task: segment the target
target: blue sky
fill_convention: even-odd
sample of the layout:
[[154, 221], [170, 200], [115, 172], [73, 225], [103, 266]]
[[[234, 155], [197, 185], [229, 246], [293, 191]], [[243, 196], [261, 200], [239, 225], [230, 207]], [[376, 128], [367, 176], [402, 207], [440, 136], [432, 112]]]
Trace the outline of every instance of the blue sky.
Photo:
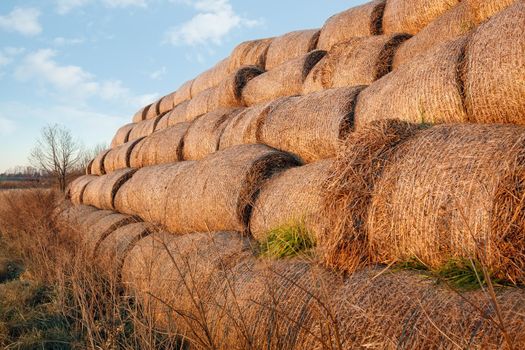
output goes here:
[[1, 0], [0, 8], [0, 173], [13, 166], [27, 164], [27, 157], [43, 125], [54, 123], [66, 125], [77, 139], [88, 147], [101, 143], [109, 143], [117, 128], [131, 120], [131, 116], [138, 108], [175, 89], [183, 82], [195, 76], [229, 54], [235, 45], [245, 40], [279, 35], [294, 30], [320, 27], [327, 18], [333, 14], [365, 2], [361, 0], [280, 0], [55, 0]]

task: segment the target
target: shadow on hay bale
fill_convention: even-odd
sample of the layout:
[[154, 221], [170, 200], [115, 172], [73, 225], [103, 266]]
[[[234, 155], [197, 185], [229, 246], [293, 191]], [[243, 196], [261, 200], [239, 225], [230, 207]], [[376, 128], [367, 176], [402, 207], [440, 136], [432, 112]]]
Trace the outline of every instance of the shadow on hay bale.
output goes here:
[[117, 170], [109, 174], [98, 177], [89, 182], [85, 189], [82, 197], [83, 201], [82, 204], [91, 205], [100, 209], [115, 209], [114, 200], [117, 192], [122, 185], [132, 177], [136, 170], [136, 169], [125, 168]]
[[236, 46], [230, 55], [229, 60], [229, 71], [232, 72], [244, 66], [256, 66], [265, 70], [266, 58], [269, 46], [273, 40], [273, 38], [267, 38], [265, 39], [261, 39], [246, 41]]
[[157, 125], [162, 117], [163, 116], [157, 116], [157, 117], [150, 119], [145, 120], [136, 124], [129, 134], [128, 138], [128, 142], [148, 136], [153, 133], [156, 129]]
[[137, 123], [146, 119], [146, 117], [148, 110], [151, 106], [151, 104], [141, 108], [140, 110], [136, 112], [132, 118], [132, 122], [135, 123]]
[[104, 160], [107, 155], [111, 149], [112, 148], [102, 151], [95, 157], [91, 163], [90, 174], [95, 175], [102, 175], [106, 174], [106, 172], [104, 166]]
[[106, 174], [108, 174], [114, 171], [125, 168], [129, 168], [131, 165], [131, 155], [134, 149], [143, 141], [145, 137], [141, 137], [128, 142], [112, 149], [106, 154], [103, 161], [104, 163], [104, 170]]
[[266, 57], [265, 69], [270, 70], [288, 61], [302, 56], [311, 51], [315, 50], [318, 42], [320, 31], [319, 29], [313, 29], [309, 30], [302, 30], [290, 32], [275, 38], [274, 38], [269, 47]]
[[129, 138], [129, 134], [136, 124], [134, 123], [128, 123], [118, 129], [110, 144], [110, 149], [128, 142]]
[[84, 175], [86, 176], [81, 176], [72, 181], [68, 186], [66, 190], [66, 198], [71, 200], [72, 203], [77, 205], [82, 204], [84, 191], [87, 185], [92, 181], [97, 178], [97, 176], [91, 175]]
[[169, 127], [174, 126], [179, 123], [190, 122], [193, 120], [188, 120], [187, 115], [188, 117], [187, 110], [190, 101], [184, 101], [175, 107], [169, 112], [162, 116], [157, 125], [155, 130], [157, 131], [162, 130]]

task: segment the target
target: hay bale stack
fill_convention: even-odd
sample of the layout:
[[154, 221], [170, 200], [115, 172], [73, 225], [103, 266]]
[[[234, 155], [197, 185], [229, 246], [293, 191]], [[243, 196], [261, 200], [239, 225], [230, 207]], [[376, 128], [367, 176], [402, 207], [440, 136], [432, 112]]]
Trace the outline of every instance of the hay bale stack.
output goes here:
[[163, 115], [170, 111], [174, 108], [174, 102], [173, 104], [175, 93], [176, 95], [176, 91], [164, 96], [160, 99], [159, 108], [159, 115]]
[[70, 199], [73, 204], [78, 205], [83, 202], [83, 194], [86, 187], [90, 182], [97, 178], [97, 176], [89, 175], [85, 175], [77, 178], [69, 184], [66, 193], [66, 198]]
[[183, 139], [191, 123], [179, 123], [171, 127], [161, 130], [155, 132], [149, 136], [142, 139], [133, 149], [129, 158], [129, 166], [133, 168], [141, 168], [146, 166], [162, 164], [174, 162], [182, 160]]
[[151, 105], [148, 109], [145, 116], [145, 120], [153, 119], [159, 116], [160, 114], [160, 104], [161, 100], [160, 99], [151, 104]]
[[140, 110], [135, 113], [132, 119], [133, 124], [134, 123], [137, 123], [146, 119], [146, 116], [151, 105], [151, 104], [141, 108]]
[[330, 88], [363, 85], [368, 85], [377, 80], [391, 71], [393, 58], [398, 47], [411, 36], [400, 34], [397, 35], [383, 35], [368, 37], [354, 38], [348, 41], [333, 46], [329, 53], [313, 68], [304, 84], [303, 93], [308, 93]]
[[275, 38], [270, 45], [267, 52], [265, 68], [266, 70], [270, 70], [288, 61], [302, 56], [311, 51], [315, 50], [319, 38], [320, 30], [318, 29], [313, 29], [307, 30], [294, 31]]
[[229, 62], [229, 71], [232, 72], [244, 66], [248, 66], [252, 65], [264, 69], [265, 67], [267, 51], [274, 38], [268, 38], [266, 39], [261, 39], [249, 41], [246, 41], [236, 46], [230, 55]]
[[315, 241], [319, 233], [319, 226], [321, 219], [319, 215], [322, 199], [322, 184], [329, 175], [333, 160], [325, 160], [286, 170], [271, 178], [262, 188], [253, 208], [250, 223], [250, 230], [255, 239], [262, 242], [266, 240], [268, 233], [273, 230], [285, 227], [300, 227], [306, 229]]
[[353, 128], [355, 101], [363, 87], [351, 87], [326, 90], [303, 96], [283, 98], [258, 124], [257, 135], [257, 141], [287, 152], [293, 153], [307, 163], [335, 156], [339, 143]]
[[385, 7], [382, 22], [384, 34], [406, 33], [416, 34], [430, 23], [455, 5], [461, 0], [388, 0]]
[[187, 129], [181, 147], [182, 155], [181, 159], [188, 160], [197, 160], [203, 158], [207, 155], [216, 152], [219, 148], [220, 137], [229, 121], [236, 117], [243, 109], [228, 108], [230, 109], [221, 108], [213, 112], [208, 113], [196, 119]]
[[212, 103], [212, 101], [215, 97], [215, 91], [216, 87], [204, 90], [195, 96], [188, 102], [187, 106], [181, 108], [181, 112], [183, 109], [186, 114], [184, 118], [185, 120], [190, 122], [194, 120], [200, 116], [205, 114], [212, 110], [216, 104]]
[[187, 108], [190, 101], [184, 101], [175, 107], [169, 112], [162, 116], [156, 126], [155, 130], [162, 130], [168, 127], [173, 126], [179, 123], [187, 122]]
[[229, 75], [229, 59], [227, 58], [220, 61], [213, 67], [200, 74], [195, 78], [191, 87], [191, 95], [194, 96], [205, 90], [217, 86], [224, 79]]
[[95, 175], [102, 175], [106, 174], [106, 171], [104, 167], [104, 162], [105, 158], [111, 149], [107, 149], [99, 153], [95, 158], [91, 164], [90, 174]]
[[173, 163], [145, 167], [138, 170], [133, 177], [121, 186], [116, 195], [114, 201], [116, 210], [120, 212], [141, 217], [143, 220], [154, 223], [162, 223], [166, 221], [166, 204], [169, 196], [174, 195], [167, 190], [172, 181], [182, 172], [192, 168], [194, 162], [190, 161]]
[[67, 205], [67, 203], [65, 208], [59, 212], [57, 214], [55, 218], [56, 222], [61, 230], [61, 232], [68, 234], [79, 229], [80, 223], [88, 216], [99, 210], [91, 206], [79, 205]]
[[418, 123], [466, 122], [467, 118], [463, 100], [463, 86], [458, 72], [464, 56], [464, 50], [469, 37], [465, 36], [443, 44], [418, 57], [388, 74], [372, 84], [361, 93], [356, 108], [356, 126], [359, 127], [373, 120], [389, 118], [395, 118]]
[[477, 122], [516, 123], [525, 124], [525, 4], [522, 0], [496, 15], [476, 29], [467, 47], [464, 77], [466, 102], [467, 109], [470, 121]]
[[110, 147], [113, 148], [128, 142], [129, 134], [136, 124], [134, 123], [128, 123], [130, 124], [126, 124], [118, 129], [113, 139], [112, 140]]
[[83, 198], [83, 204], [87, 205], [91, 205], [100, 209], [115, 209], [114, 202], [115, 196], [120, 187], [134, 175], [135, 169], [120, 169], [106, 175], [100, 176], [89, 182], [84, 191]]
[[131, 216], [113, 212], [113, 213], [104, 216], [97, 220], [92, 221], [89, 227], [84, 226], [85, 230], [82, 236], [82, 248], [89, 256], [94, 257], [100, 243], [108, 236], [118, 229], [126, 225], [136, 222], [136, 219]]
[[136, 124], [130, 133], [128, 137], [128, 141], [132, 141], [151, 135], [156, 129], [157, 125], [163, 116], [159, 116], [154, 118], [146, 120]]
[[189, 80], [184, 83], [178, 88], [173, 96], [173, 106], [175, 107], [185, 101], [189, 100], [193, 97], [191, 94], [191, 89], [193, 82], [193, 80]]
[[286, 62], [256, 77], [247, 83], [245, 87], [242, 91], [242, 98], [245, 104], [250, 106], [274, 100], [280, 97], [298, 95], [302, 92], [304, 81], [312, 69], [325, 55], [327, 51], [316, 50], [300, 57]]
[[382, 20], [385, 4], [385, 0], [376, 0], [347, 10], [331, 17], [327, 20], [322, 28], [318, 42], [317, 48], [323, 50], [329, 51], [334, 45], [348, 40], [354, 37], [363, 37], [382, 34]]
[[135, 148], [144, 138], [140, 138], [128, 142], [113, 149], [109, 151], [104, 159], [104, 167], [106, 174], [108, 174], [116, 170], [125, 168], [129, 168], [131, 165], [130, 161], [132, 152]]
[[95, 159], [91, 159], [88, 163], [86, 167], [85, 166], [85, 170], [84, 174], [87, 175], [91, 175], [91, 171], [94, 160]]
[[508, 7], [514, 3], [521, 1], [522, 0], [494, 0], [490, 1], [480, 0], [463, 0], [468, 3], [469, 7], [474, 19], [477, 24], [481, 23], [494, 15]]

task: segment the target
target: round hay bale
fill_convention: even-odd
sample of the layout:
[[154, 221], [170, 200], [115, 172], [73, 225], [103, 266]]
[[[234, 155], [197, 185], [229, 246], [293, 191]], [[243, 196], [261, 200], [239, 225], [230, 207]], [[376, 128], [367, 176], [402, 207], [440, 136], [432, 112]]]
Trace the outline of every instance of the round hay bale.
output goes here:
[[112, 140], [110, 147], [113, 148], [128, 142], [129, 135], [131, 131], [135, 126], [137, 124], [133, 123], [129, 123], [119, 128], [116, 133], [113, 139]]
[[91, 171], [90, 171], [92, 175], [102, 175], [106, 174], [106, 171], [104, 167], [104, 162], [105, 158], [111, 149], [107, 149], [99, 153], [95, 158], [91, 164]]
[[411, 36], [402, 34], [396, 35], [383, 35], [368, 37], [354, 38], [348, 41], [333, 46], [329, 53], [313, 68], [304, 84], [303, 92], [308, 93], [330, 88], [363, 85], [368, 85], [377, 80], [391, 71], [393, 58], [396, 51], [400, 44], [406, 40]]
[[91, 175], [91, 170], [94, 160], [95, 159], [91, 159], [88, 163], [85, 169], [85, 175]]
[[185, 108], [185, 114], [186, 112], [185, 120], [190, 122], [194, 120], [200, 116], [205, 114], [212, 110], [216, 104], [212, 104], [212, 100], [215, 99], [216, 91], [215, 92], [216, 87], [204, 90], [195, 96], [190, 100]]
[[176, 93], [176, 91], [162, 97], [160, 100], [159, 107], [159, 115], [163, 115], [170, 111], [174, 108], [174, 104], [173, 102], [174, 96]]
[[329, 175], [332, 160], [323, 160], [318, 162], [286, 170], [275, 176], [265, 183], [253, 207], [250, 223], [250, 229], [254, 238], [261, 242], [265, 241], [269, 232], [284, 227], [300, 227], [306, 229], [315, 241], [319, 232], [320, 217], [319, 212], [321, 206], [323, 190], [321, 186]]
[[476, 23], [479, 24], [501, 11], [513, 4], [521, 1], [511, 0], [494, 0], [490, 1], [480, 0], [464, 0], [468, 5]]
[[155, 101], [148, 109], [145, 116], [145, 120], [153, 119], [159, 116], [160, 114], [160, 107], [161, 99]]
[[78, 205], [83, 202], [83, 194], [86, 186], [93, 180], [97, 178], [97, 176], [91, 175], [85, 175], [77, 178], [69, 184], [66, 193], [66, 198], [71, 200], [72, 204]]
[[219, 144], [221, 135], [229, 121], [242, 111], [242, 109], [228, 109], [222, 108], [212, 112], [208, 113], [196, 119], [187, 130], [186, 134], [184, 136], [182, 151], [182, 159], [187, 160], [197, 160], [203, 158], [209, 154], [216, 152], [219, 148]]
[[213, 67], [200, 74], [195, 78], [191, 87], [191, 95], [194, 96], [205, 90], [216, 86], [229, 75], [229, 57], [220, 61]]
[[69, 205], [63, 210], [58, 213], [56, 217], [56, 221], [61, 232], [69, 233], [77, 231], [79, 228], [80, 222], [85, 219], [85, 217], [99, 210], [91, 206], [79, 205]]
[[160, 224], [166, 221], [166, 206], [167, 198], [173, 194], [167, 190], [170, 184], [181, 172], [191, 168], [194, 162], [190, 161], [150, 166], [139, 169], [130, 179], [119, 188], [114, 201], [116, 210], [122, 213], [138, 216], [146, 221]]
[[93, 206], [100, 209], [115, 209], [114, 202], [116, 193], [123, 184], [131, 178], [136, 170], [134, 169], [120, 169], [106, 175], [100, 176], [89, 182], [84, 191], [82, 204]]
[[141, 168], [147, 166], [174, 162], [183, 160], [182, 153], [183, 144], [183, 139], [191, 123], [179, 123], [175, 125], [162, 130], [157, 131], [141, 140], [133, 149], [130, 155], [130, 167], [135, 168]]
[[162, 118], [161, 116], [155, 118], [146, 120], [136, 124], [130, 132], [128, 138], [128, 142], [132, 141], [151, 135], [156, 129], [157, 125]]
[[412, 122], [421, 123], [467, 122], [467, 115], [464, 107], [463, 94], [463, 85], [458, 72], [464, 58], [464, 50], [469, 37], [465, 36], [443, 44], [418, 57], [388, 74], [372, 84], [360, 94], [355, 113], [357, 128], [371, 121], [388, 118], [400, 119]]
[[330, 17], [325, 23], [321, 30], [317, 46], [318, 49], [329, 51], [334, 45], [348, 40], [354, 37], [363, 37], [382, 34], [382, 20], [385, 4], [385, 0], [372, 1], [362, 5], [354, 7]]
[[104, 169], [107, 174], [119, 169], [128, 168], [132, 165], [130, 161], [133, 149], [145, 138], [140, 138], [128, 142], [124, 144], [110, 150], [104, 159]]
[[403, 33], [416, 34], [430, 23], [455, 5], [461, 0], [388, 0], [385, 7], [382, 21], [383, 29], [383, 33], [388, 34]]
[[164, 225], [171, 231], [175, 233], [183, 233], [231, 230], [249, 233], [248, 223], [253, 203], [261, 186], [267, 178], [283, 170], [298, 164], [297, 160], [292, 156], [278, 151], [264, 145], [241, 145], [223, 150], [209, 155], [175, 177], [166, 190], [169, 193], [177, 193], [177, 196], [168, 196], [166, 206], [166, 214]]
[[123, 226], [136, 222], [136, 219], [131, 216], [113, 212], [112, 213], [92, 222], [90, 226], [83, 232], [82, 239], [82, 248], [90, 257], [94, 257], [100, 243], [113, 232]]
[[466, 105], [470, 121], [475, 122], [494, 123], [525, 123], [525, 62], [525, 4], [522, 0], [517, 2], [478, 27], [473, 34], [466, 51], [466, 61], [464, 75]]
[[229, 60], [229, 71], [232, 72], [240, 68], [240, 67], [253, 65], [265, 69], [267, 51], [273, 39], [274, 38], [268, 38], [266, 39], [261, 39], [249, 41], [246, 41], [236, 46], [230, 55]]
[[353, 128], [355, 102], [358, 95], [363, 88], [362, 86], [355, 87], [332, 89], [314, 93], [304, 96], [283, 98], [258, 124], [257, 133], [257, 141], [287, 152], [293, 153], [306, 163], [335, 156], [339, 143]]
[[310, 30], [304, 30], [294, 31], [275, 38], [270, 45], [266, 57], [265, 69], [270, 70], [288, 61], [302, 56], [311, 51], [315, 50], [319, 38], [320, 30], [318, 29], [312, 29]]
[[257, 124], [280, 100], [250, 107], [244, 109], [238, 114], [229, 120], [220, 137], [219, 147], [220, 151], [233, 146], [244, 144], [253, 144], [257, 143], [256, 134]]
[[179, 123], [187, 122], [187, 108], [190, 101], [184, 101], [178, 105], [172, 110], [161, 117], [155, 129], [156, 131], [161, 130], [175, 125]]
[[274, 100], [280, 97], [297, 95], [301, 94], [303, 87], [303, 83], [313, 67], [325, 56], [326, 51], [316, 50], [308, 53], [298, 58], [293, 59], [282, 64], [265, 73], [258, 76], [248, 82], [242, 91], [242, 99], [246, 105], [250, 106]]
[[151, 104], [141, 108], [140, 110], [135, 113], [132, 119], [133, 124], [134, 123], [137, 123], [146, 119], [146, 116], [150, 107], [151, 107]]

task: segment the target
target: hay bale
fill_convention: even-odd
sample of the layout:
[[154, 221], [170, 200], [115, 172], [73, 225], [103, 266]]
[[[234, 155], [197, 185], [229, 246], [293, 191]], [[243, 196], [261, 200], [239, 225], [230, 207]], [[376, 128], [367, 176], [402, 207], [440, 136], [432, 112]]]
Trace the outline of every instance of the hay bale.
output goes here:
[[70, 202], [64, 209], [57, 213], [55, 220], [61, 232], [69, 234], [79, 229], [81, 222], [88, 216], [99, 210], [91, 206], [79, 205], [70, 205]]
[[102, 241], [116, 230], [126, 225], [136, 222], [136, 219], [131, 216], [113, 212], [113, 213], [104, 216], [97, 220], [92, 221], [89, 227], [85, 227], [81, 235], [82, 241], [82, 248], [90, 257], [94, 257], [99, 246]]
[[285, 98], [279, 103], [259, 122], [257, 132], [257, 141], [287, 152], [293, 153], [307, 163], [335, 156], [339, 143], [353, 128], [355, 102], [357, 96], [364, 87], [356, 87], [332, 89], [314, 93], [305, 96], [291, 97]]
[[153, 119], [159, 116], [160, 114], [160, 106], [161, 100], [159, 99], [153, 103], [147, 111], [145, 116], [145, 120]]
[[166, 205], [168, 197], [172, 195], [167, 189], [176, 176], [181, 172], [192, 168], [194, 162], [190, 161], [184, 162], [172, 163], [146, 167], [140, 169], [125, 183], [119, 188], [114, 201], [116, 210], [120, 212], [141, 217], [143, 220], [154, 223], [162, 223], [166, 221]]
[[266, 179], [278, 172], [298, 164], [296, 159], [290, 155], [275, 150], [263, 145], [242, 145], [214, 153], [197, 162], [190, 168], [176, 176], [167, 189], [168, 193], [177, 193], [177, 196], [169, 196], [166, 205], [166, 220], [163, 224], [171, 231], [177, 233], [182, 233], [230, 230], [245, 232], [249, 232], [248, 223], [253, 202], [257, 196], [259, 189]]
[[130, 124], [126, 124], [118, 129], [111, 143], [110, 148], [113, 148], [128, 142], [129, 134], [136, 124], [134, 123], [128, 123]]
[[191, 99], [192, 98], [191, 91], [191, 87], [193, 83], [193, 80], [189, 80], [182, 84], [175, 92], [173, 96], [173, 106], [175, 107], [182, 103]]
[[72, 204], [78, 205], [83, 202], [83, 194], [86, 186], [93, 180], [97, 178], [97, 176], [91, 175], [85, 175], [77, 178], [70, 183], [66, 191], [66, 198], [71, 200]]
[[162, 116], [158, 116], [158, 117], [151, 119], [146, 120], [136, 124], [131, 131], [128, 137], [128, 141], [132, 141], [151, 135], [156, 129], [157, 125], [162, 118]]
[[110, 150], [104, 159], [104, 169], [107, 174], [119, 169], [127, 168], [131, 167], [131, 156], [132, 152], [135, 148], [144, 138], [140, 138], [128, 142], [124, 144]]
[[104, 162], [105, 158], [111, 149], [107, 149], [99, 153], [95, 158], [91, 164], [91, 169], [90, 173], [93, 175], [102, 175], [106, 174], [106, 171], [104, 167]]
[[469, 37], [465, 36], [443, 44], [418, 57], [388, 74], [372, 84], [361, 93], [355, 110], [356, 126], [359, 127], [373, 120], [388, 118], [394, 118], [414, 122], [426, 123], [463, 122], [467, 121], [467, 116], [463, 102], [463, 86], [458, 72], [464, 57], [464, 50]]
[[363, 37], [382, 34], [382, 21], [385, 4], [385, 0], [372, 1], [362, 5], [354, 7], [330, 17], [325, 23], [321, 30], [317, 46], [318, 49], [329, 51], [334, 45], [348, 40], [354, 37]]
[[94, 160], [95, 159], [91, 159], [88, 163], [85, 169], [85, 175], [91, 175], [91, 170]]
[[115, 196], [120, 187], [134, 175], [135, 169], [120, 169], [106, 175], [100, 176], [89, 182], [84, 191], [82, 204], [91, 205], [100, 209], [115, 209], [114, 202]]
[[312, 70], [304, 83], [303, 93], [309, 93], [326, 89], [338, 87], [364, 85], [368, 85], [377, 80], [391, 71], [393, 58], [398, 47], [411, 36], [400, 34], [397, 35], [383, 35], [368, 37], [354, 38], [348, 41], [333, 46], [324, 59], [319, 62]]
[[459, 0], [390, 0], [386, 2], [382, 21], [383, 31], [386, 34], [404, 33], [416, 34], [426, 26], [461, 1]]
[[146, 119], [146, 116], [150, 107], [151, 107], [151, 104], [141, 108], [140, 110], [135, 113], [132, 119], [133, 124], [134, 123], [137, 123]]
[[494, 0], [490, 1], [480, 0], [465, 0], [468, 4], [471, 12], [476, 24], [479, 24], [501, 11], [513, 4], [519, 2], [515, 0]]
[[183, 139], [191, 123], [179, 123], [175, 125], [162, 130], [157, 131], [147, 137], [142, 139], [133, 149], [130, 155], [129, 161], [132, 168], [139, 168], [147, 166], [174, 162], [183, 160], [182, 153], [183, 143], [184, 145]]
[[224, 79], [229, 75], [229, 59], [227, 58], [220, 61], [213, 67], [200, 74], [195, 78], [191, 87], [191, 95], [194, 96], [205, 90], [217, 86]]
[[320, 220], [319, 211], [321, 206], [323, 190], [321, 186], [328, 176], [333, 160], [323, 160], [318, 162], [289, 169], [278, 174], [264, 184], [254, 205], [250, 221], [250, 229], [254, 238], [261, 242], [265, 241], [269, 232], [282, 227], [303, 227], [308, 230], [314, 240], [318, 237]]
[[185, 108], [185, 121], [192, 121], [200, 116], [205, 114], [213, 109], [212, 103], [212, 99], [214, 99], [216, 93], [215, 91], [216, 87], [204, 90], [195, 96], [190, 100]]
[[245, 104], [250, 106], [274, 100], [280, 97], [298, 95], [302, 92], [304, 81], [314, 66], [325, 56], [326, 51], [316, 50], [306, 54], [301, 57], [288, 61], [256, 77], [247, 83], [242, 92], [242, 98]]
[[175, 107], [169, 112], [162, 116], [156, 126], [155, 130], [162, 130], [169, 127], [173, 126], [179, 123], [187, 122], [187, 108], [190, 101], [184, 101]]
[[174, 104], [174, 97], [176, 93], [176, 91], [162, 97], [160, 100], [159, 107], [159, 115], [163, 115], [170, 111], [175, 107]]
[[184, 136], [181, 159], [188, 160], [197, 160], [203, 158], [207, 155], [216, 152], [219, 148], [219, 144], [221, 135], [229, 121], [242, 111], [242, 109], [230, 108], [226, 109], [222, 108], [212, 112], [208, 113], [196, 119], [187, 130]]
[[267, 51], [273, 39], [274, 38], [268, 38], [266, 39], [262, 39], [246, 41], [236, 46], [230, 55], [229, 60], [229, 71], [232, 72], [244, 66], [249, 66], [251, 65], [259, 67], [263, 69], [265, 68]]
[[516, 123], [525, 124], [525, 106], [525, 4], [522, 0], [513, 5], [493, 17], [485, 23], [479, 26], [473, 34], [466, 51], [466, 60], [464, 76], [466, 105], [470, 121], [477, 122]]
[[265, 69], [270, 70], [288, 61], [302, 56], [311, 51], [315, 50], [319, 38], [320, 30], [318, 29], [312, 29], [310, 30], [306, 30], [294, 31], [275, 38], [270, 45], [266, 57]]

